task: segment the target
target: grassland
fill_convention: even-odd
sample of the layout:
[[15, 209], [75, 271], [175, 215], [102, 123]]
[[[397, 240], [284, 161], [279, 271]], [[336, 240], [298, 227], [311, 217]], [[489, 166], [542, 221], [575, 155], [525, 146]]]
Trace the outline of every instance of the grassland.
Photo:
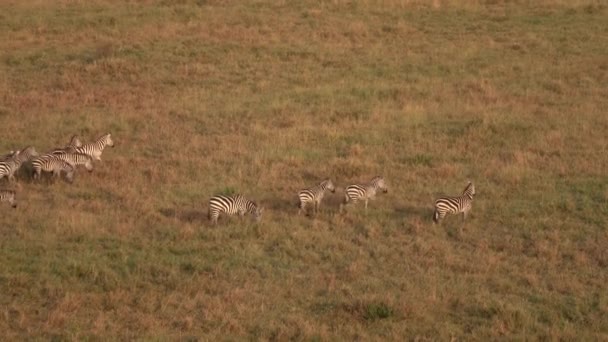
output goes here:
[[[20, 175], [18, 209], [0, 208], [0, 328], [5, 339], [101, 339], [318, 340], [487, 339], [599, 340], [608, 338], [608, 118], [608, 8], [599, 1], [478, 2], [338, 1], [157, 1], [124, 2], [96, 1], [18, 1], [0, 3], [0, 152], [33, 144], [40, 152], [66, 143], [73, 133], [89, 140], [110, 131], [117, 147], [105, 151], [93, 174], [78, 174], [74, 183], [37, 184]], [[371, 203], [367, 214], [353, 207], [345, 216], [336, 213], [341, 191], [329, 197], [318, 218], [296, 217], [295, 192], [328, 176], [341, 187], [379, 174], [386, 176], [391, 191]], [[267, 208], [262, 223], [223, 219], [218, 227], [210, 227], [205, 216], [210, 195], [241, 191]], [[478, 191], [471, 217], [461, 233], [459, 218], [450, 217], [440, 226], [431, 224], [432, 204], [437, 195], [459, 193], [470, 178]]]

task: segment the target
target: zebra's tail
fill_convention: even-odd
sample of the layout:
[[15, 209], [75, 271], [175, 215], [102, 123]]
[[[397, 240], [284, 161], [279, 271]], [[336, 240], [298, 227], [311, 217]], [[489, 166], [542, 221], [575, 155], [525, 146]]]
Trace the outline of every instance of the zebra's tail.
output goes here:
[[438, 223], [439, 219], [439, 213], [436, 209], [433, 216], [433, 219], [434, 223]]

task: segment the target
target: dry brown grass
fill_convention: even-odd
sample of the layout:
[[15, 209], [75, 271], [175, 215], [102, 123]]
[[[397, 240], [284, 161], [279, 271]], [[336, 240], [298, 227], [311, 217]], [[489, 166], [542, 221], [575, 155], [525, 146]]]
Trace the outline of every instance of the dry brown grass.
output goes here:
[[[75, 183], [36, 184], [20, 174], [18, 211], [5, 206], [0, 222], [0, 328], [6, 339], [258, 339], [262, 340], [545, 339], [605, 339], [607, 335], [608, 196], [606, 120], [608, 72], [607, 7], [599, 1], [523, 1], [340, 1], [306, 2], [145, 1], [128, 3], [105, 1], [31, 1], [0, 4], [0, 123], [4, 129], [0, 152], [32, 144], [40, 151], [65, 144], [73, 133], [90, 140], [109, 130], [117, 146], [106, 151], [93, 174], [78, 174]], [[259, 201], [267, 208], [262, 224], [229, 219], [212, 229], [206, 218], [208, 198], [217, 193], [239, 191]], [[479, 193], [462, 234], [458, 218], [449, 217], [443, 226], [432, 226], [432, 202], [439, 195], [460, 192], [468, 179], [474, 180]], [[367, 180], [379, 173], [387, 179], [391, 191], [371, 203], [367, 215], [353, 207], [345, 216], [336, 213], [344, 185]], [[296, 190], [330, 176], [340, 188], [326, 199], [318, 218], [296, 217]]]

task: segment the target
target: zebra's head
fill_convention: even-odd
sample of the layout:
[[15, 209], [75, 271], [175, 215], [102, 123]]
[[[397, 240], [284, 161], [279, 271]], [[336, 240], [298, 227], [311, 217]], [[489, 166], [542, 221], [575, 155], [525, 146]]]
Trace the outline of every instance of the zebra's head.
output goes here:
[[35, 157], [39, 156], [39, 154], [33, 146], [28, 146], [19, 152], [19, 157], [22, 162], [26, 161], [34, 157]]
[[475, 189], [473, 182], [469, 181], [463, 192], [463, 195], [473, 199], [473, 196], [476, 194]]
[[388, 188], [385, 181], [383, 177], [379, 176], [377, 176], [373, 178], [371, 182], [375, 187], [381, 190], [385, 193], [389, 192], [388, 191]]
[[112, 147], [114, 147], [114, 143], [111, 137], [111, 135], [110, 133], [106, 133], [108, 134], [104, 135], [106, 145]]
[[82, 146], [83, 145], [81, 141], [77, 135], [73, 135], [70, 141], [66, 147], [71, 148], [77, 148]]
[[18, 150], [11, 154], [9, 161], [13, 161], [11, 162], [16, 163], [20, 164], [22, 161], [20, 157], [20, 155], [21, 151]]
[[327, 190], [332, 191], [330, 192], [335, 193], [335, 187], [333, 183], [330, 179], [326, 179], [321, 183], [324, 187]]

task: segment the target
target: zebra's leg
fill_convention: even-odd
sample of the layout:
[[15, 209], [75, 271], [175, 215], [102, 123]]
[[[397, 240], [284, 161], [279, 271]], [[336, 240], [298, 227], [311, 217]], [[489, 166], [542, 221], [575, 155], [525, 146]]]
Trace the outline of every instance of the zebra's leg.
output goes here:
[[439, 223], [439, 219], [440, 215], [438, 210], [436, 208], [433, 215], [433, 222], [434, 224], [438, 224]]
[[314, 203], [314, 215], [316, 216], [318, 212], [319, 208], [319, 203], [320, 202], [316, 201]]
[[60, 172], [61, 174], [60, 170], [56, 169], [54, 170], [53, 171], [53, 181], [55, 181], [60, 178]]
[[464, 210], [462, 214], [462, 219], [463, 223], [464, 223], [469, 213], [469, 210], [471, 209], [466, 209], [468, 210]]
[[365, 212], [367, 212], [368, 206], [368, 200], [366, 197], [364, 205], [365, 204], [364, 208], [365, 206]]
[[212, 225], [216, 226], [218, 221], [219, 213], [214, 213], [210, 211], [209, 214], [209, 218], [211, 221]]
[[345, 197], [342, 203], [340, 203], [339, 209], [339, 213], [342, 214], [344, 212], [345, 208], [349, 201], [349, 199], [348, 195], [345, 195]]
[[300, 201], [299, 206], [298, 215], [301, 215], [302, 211], [306, 212], [305, 211], [305, 206], [306, 206], [305, 202]]

